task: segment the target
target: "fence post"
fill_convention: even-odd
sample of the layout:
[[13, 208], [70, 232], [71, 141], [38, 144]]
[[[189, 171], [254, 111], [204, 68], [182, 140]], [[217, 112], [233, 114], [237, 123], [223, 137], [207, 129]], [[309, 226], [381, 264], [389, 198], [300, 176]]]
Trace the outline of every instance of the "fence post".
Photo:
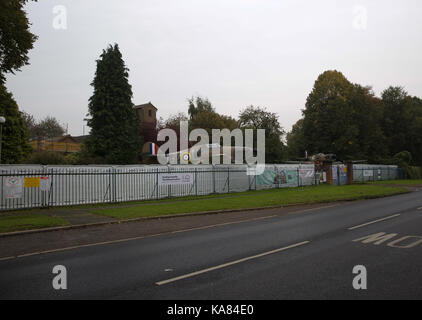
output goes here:
[[156, 199], [160, 198], [159, 197], [158, 186], [158, 180], [159, 170], [157, 167], [156, 172]]
[[[168, 198], [171, 198], [171, 186], [172, 185], [168, 184]], [[168, 170], [168, 174], [170, 174], [170, 166], [167, 166]]]
[[109, 188], [108, 186], [109, 194], [109, 200], [111, 204], [112, 201], [112, 178], [111, 174], [112, 168], [110, 167], [108, 171], [109, 171]]
[[50, 205], [50, 200], [51, 198], [51, 202], [52, 204], [53, 195], [54, 197], [53, 188], [53, 182], [54, 170], [55, 169], [51, 168], [50, 179], [51, 177], [50, 184], [48, 194], [48, 208]]
[[[0, 209], [2, 209], [6, 210], [7, 208], [6, 204], [5, 206], [4, 203], [4, 196], [3, 192], [4, 186], [4, 180], [3, 171], [4, 170], [0, 169], [1, 177], [0, 195], [1, 196], [0, 198], [1, 206], [0, 204]], [[4, 205], [4, 209], [3, 207]]]
[[116, 173], [116, 169], [117, 168], [113, 167], [113, 202], [117, 202], [117, 190]]
[[228, 174], [227, 179], [228, 193], [230, 193], [230, 167], [226, 168], [229, 170], [227, 170]]
[[213, 190], [214, 195], [216, 192], [216, 183], [215, 178], [216, 180], [215, 174], [216, 174], [215, 170], [215, 166], [216, 165], [212, 164], [212, 174]]
[[337, 165], [337, 185], [340, 186], [342, 185], [340, 170], [339, 165]]
[[250, 175], [248, 175], [248, 166], [246, 169], [246, 174], [248, 178], [248, 190], [251, 191], [251, 186]]
[[195, 194], [197, 197], [198, 193], [198, 189], [197, 178], [197, 168], [195, 168]]
[[299, 166], [297, 169], [297, 173], [298, 187], [300, 187], [300, 177]]
[[255, 188], [255, 192], [257, 189], [257, 176], [256, 171], [255, 169], [255, 174], [253, 175]]
[[276, 175], [277, 181], [277, 189], [281, 188], [280, 187], [280, 178], [279, 169], [275, 166]]

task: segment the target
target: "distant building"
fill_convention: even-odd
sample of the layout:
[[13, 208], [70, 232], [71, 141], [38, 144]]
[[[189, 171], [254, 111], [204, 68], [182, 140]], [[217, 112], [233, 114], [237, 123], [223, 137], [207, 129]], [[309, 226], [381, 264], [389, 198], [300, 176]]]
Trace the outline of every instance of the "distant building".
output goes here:
[[155, 129], [157, 123], [156, 114], [156, 113], [158, 109], [150, 102], [148, 102], [148, 103], [135, 106], [135, 108], [140, 119], [141, 123], [141, 125], [153, 125]]
[[81, 145], [87, 136], [79, 136], [73, 137], [70, 135], [65, 135], [63, 136], [50, 138], [40, 139], [39, 140], [35, 139], [30, 140], [30, 145], [34, 151], [51, 151], [65, 153], [69, 153], [80, 152], [81, 148]]
[[140, 120], [140, 134], [144, 140], [144, 145], [142, 149], [142, 154], [151, 154], [151, 145], [157, 143], [157, 119], [156, 114], [158, 109], [150, 102], [135, 106], [136, 111]]

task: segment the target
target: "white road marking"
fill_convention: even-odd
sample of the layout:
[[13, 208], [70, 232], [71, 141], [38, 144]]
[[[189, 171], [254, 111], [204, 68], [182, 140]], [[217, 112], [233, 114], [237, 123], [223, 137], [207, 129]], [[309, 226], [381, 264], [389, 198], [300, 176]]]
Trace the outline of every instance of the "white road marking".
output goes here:
[[418, 208], [416, 209], [418, 210], [422, 210], [422, 207]]
[[4, 261], [13, 259], [16, 257], [2, 257], [4, 258], [0, 258], [0, 261]]
[[294, 211], [288, 214], [302, 213], [312, 211], [314, 211], [322, 209], [330, 208], [340, 206], [337, 204], [335, 205], [323, 206], [321, 207], [313, 208], [302, 210]]
[[399, 216], [402, 214], [396, 214], [394, 215], [380, 219], [363, 224], [349, 228], [348, 230], [352, 230], [356, 229], [369, 225], [379, 222], [380, 222], [394, 218]]
[[276, 253], [290, 249], [310, 243], [310, 241], [306, 241], [302, 242], [285, 247], [270, 251], [256, 255], [248, 257], [234, 261], [209, 268], [194, 272], [173, 278], [170, 279], [157, 282], [156, 285], [160, 286], [163, 285], [180, 280], [188, 278], [208, 272], [220, 269], [247, 261]]

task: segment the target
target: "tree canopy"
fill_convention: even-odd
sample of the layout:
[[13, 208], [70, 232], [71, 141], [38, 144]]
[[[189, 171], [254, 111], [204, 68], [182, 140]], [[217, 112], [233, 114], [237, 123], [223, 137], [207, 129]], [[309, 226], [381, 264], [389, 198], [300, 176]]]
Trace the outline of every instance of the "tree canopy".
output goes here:
[[2, 0], [0, 3], [0, 82], [3, 83], [5, 79], [5, 74], [20, 70], [22, 66], [29, 64], [29, 59], [28, 54], [29, 50], [33, 48], [33, 44], [38, 37], [30, 32], [30, 24], [27, 18], [26, 13], [23, 8], [28, 1], [29, 0]]
[[45, 139], [62, 136], [66, 130], [59, 122], [55, 117], [48, 116], [38, 122], [33, 116], [25, 112], [22, 112], [22, 116], [24, 120], [25, 125], [28, 131], [29, 138], [34, 139], [40, 140]]
[[325, 72], [318, 77], [310, 94], [308, 95], [302, 117], [287, 135], [288, 149], [290, 158], [300, 158], [307, 150], [310, 155], [317, 153], [335, 153], [340, 160], [356, 159], [372, 162], [394, 162], [393, 156], [402, 151], [409, 151], [413, 156], [413, 162], [422, 164], [422, 101], [416, 97], [410, 97], [402, 87], [391, 87], [382, 92], [381, 98], [376, 97], [371, 88], [352, 83], [340, 72], [335, 70]]
[[204, 112], [215, 112], [215, 110], [212, 106], [211, 102], [206, 98], [205, 98], [198, 96], [196, 97], [191, 97], [188, 101], [188, 113], [191, 120], [197, 115]]
[[[268, 112], [265, 108], [259, 107], [255, 107], [251, 105], [242, 110], [239, 115], [239, 124], [242, 129], [252, 129], [256, 131], [258, 129], [265, 129], [265, 159], [267, 163], [278, 163], [282, 162], [285, 156], [285, 149], [282, 141], [282, 137], [285, 133], [279, 122], [277, 113]], [[257, 136], [255, 132], [254, 136]]]

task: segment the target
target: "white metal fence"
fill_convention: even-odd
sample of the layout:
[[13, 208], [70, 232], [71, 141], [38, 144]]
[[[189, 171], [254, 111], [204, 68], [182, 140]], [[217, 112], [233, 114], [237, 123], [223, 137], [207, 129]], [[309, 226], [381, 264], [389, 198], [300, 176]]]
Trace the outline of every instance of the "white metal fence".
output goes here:
[[[0, 202], [0, 210], [102, 203], [115, 203], [120, 202], [158, 199], [196, 195], [205, 195], [216, 193], [243, 192], [241, 191], [303, 186], [307, 186], [319, 183], [320, 179], [314, 168], [314, 164], [266, 164], [264, 174], [257, 176], [247, 175], [247, 165], [201, 165], [197, 166], [189, 165], [164, 166], [158, 165], [116, 166], [52, 166], [24, 165], [20, 166], [6, 165], [0, 166], [1, 187]], [[185, 173], [193, 177], [189, 184], [165, 185], [159, 183], [160, 174]], [[388, 174], [385, 167], [376, 166], [372, 170], [378, 179], [378, 169], [382, 168], [381, 178], [392, 179], [396, 177], [397, 167], [388, 168]], [[365, 178], [365, 173], [363, 168], [356, 166], [355, 179], [359, 181], [370, 181], [370, 178]]]

